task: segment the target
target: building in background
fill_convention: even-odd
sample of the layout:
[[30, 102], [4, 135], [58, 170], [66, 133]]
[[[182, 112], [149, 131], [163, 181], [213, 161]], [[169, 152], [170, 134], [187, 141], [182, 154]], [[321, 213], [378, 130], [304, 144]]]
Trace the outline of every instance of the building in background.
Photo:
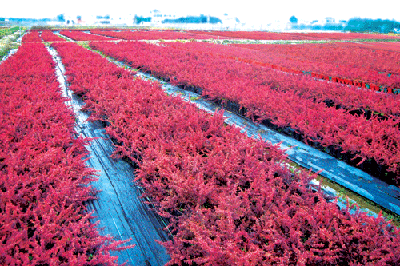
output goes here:
[[335, 18], [329, 17], [318, 19], [309, 20], [299, 19], [295, 22], [293, 18], [295, 18], [296, 17], [292, 16], [287, 24], [285, 30], [328, 30], [343, 31], [347, 24], [347, 22], [343, 20], [338, 20], [338, 22]]

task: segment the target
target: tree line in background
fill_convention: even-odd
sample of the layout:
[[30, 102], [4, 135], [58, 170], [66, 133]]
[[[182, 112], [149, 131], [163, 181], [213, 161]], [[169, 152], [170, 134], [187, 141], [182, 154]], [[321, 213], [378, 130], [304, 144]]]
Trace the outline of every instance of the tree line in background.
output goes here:
[[400, 22], [397, 22], [393, 20], [372, 19], [360, 18], [354, 18], [350, 19], [345, 28], [345, 30], [359, 32], [367, 32], [365, 31], [371, 32], [388, 33], [393, 32], [400, 31]]
[[[390, 33], [400, 33], [400, 22], [392, 20], [384, 19], [353, 18], [349, 19], [348, 21], [342, 20], [335, 22], [326, 21], [324, 24], [314, 23], [318, 21], [314, 21], [309, 24], [299, 23], [298, 18], [291, 16], [289, 20], [292, 29], [305, 30], [333, 30], [340, 31], [363, 32]], [[198, 16], [194, 16], [182, 17], [174, 19], [165, 19], [162, 23], [216, 23], [223, 22], [218, 17], [210, 17], [203, 15]], [[36, 19], [30, 18], [12, 18], [6, 19], [0, 17], [0, 26], [39, 23], [47, 23], [53, 20], [49, 18]], [[150, 17], [135, 16], [134, 22], [138, 24], [144, 22], [152, 22]], [[66, 22], [64, 14], [57, 15], [56, 21], [61, 22]], [[78, 16], [78, 20], [80, 20], [81, 16]]]
[[162, 22], [165, 23], [217, 23], [222, 22], [221, 19], [220, 19], [216, 17], [210, 17], [203, 15], [199, 15], [201, 16], [192, 16], [182, 17], [175, 19], [166, 19]]
[[380, 19], [356, 18], [352, 18], [347, 21], [340, 20], [339, 22], [332, 22], [326, 21], [325, 24], [313, 24], [318, 21], [314, 21], [310, 24], [299, 24], [298, 20], [295, 16], [291, 16], [289, 20], [292, 25], [291, 26], [292, 29], [297, 29], [320, 30], [336, 30], [340, 31], [363, 32], [390, 33], [400, 33], [400, 22], [392, 20], [384, 19], [386, 20]]

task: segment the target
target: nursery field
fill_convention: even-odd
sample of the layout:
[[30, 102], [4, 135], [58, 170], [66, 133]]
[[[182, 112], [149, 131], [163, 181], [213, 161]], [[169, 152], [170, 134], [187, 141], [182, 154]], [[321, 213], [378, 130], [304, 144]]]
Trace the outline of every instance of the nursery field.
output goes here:
[[[119, 265], [125, 260], [131, 265], [400, 265], [400, 231], [397, 223], [378, 213], [372, 216], [349, 201], [340, 205], [338, 198], [318, 184], [318, 167], [308, 170], [293, 169], [286, 151], [260, 137], [249, 137], [243, 128], [225, 123], [224, 109], [237, 114], [253, 125], [261, 125], [331, 156], [352, 169], [352, 175], [369, 176], [364, 182], [379, 184], [393, 200], [381, 208], [395, 216], [400, 207], [400, 114], [398, 93], [400, 89], [400, 36], [391, 35], [340, 33], [306, 33], [187, 31], [186, 30], [100, 29], [54, 29], [32, 30], [24, 35], [18, 51], [0, 64], [0, 250], [0, 265]], [[163, 84], [198, 93], [202, 100], [218, 105], [220, 109], [210, 113], [182, 97], [166, 93]], [[93, 159], [103, 161], [106, 155], [112, 164], [127, 163], [126, 171], [105, 185]], [[125, 184], [127, 192], [132, 186], [142, 194], [125, 193], [112, 203], [104, 199], [102, 189], [111, 197], [109, 188]], [[93, 138], [84, 137], [76, 129], [89, 127], [94, 122], [106, 134]], [[98, 139], [108, 139], [110, 152], [98, 156], [88, 152], [97, 148]], [[101, 215], [112, 209], [119, 213], [130, 231], [126, 231], [113, 218]], [[62, 94], [62, 85], [81, 103], [82, 109], [77, 111], [72, 99]], [[254, 40], [294, 40], [300, 43], [255, 43]], [[154, 217], [163, 222], [166, 237], [157, 230]], [[76, 116], [80, 111], [89, 117], [86, 122]], [[363, 188], [365, 193], [377, 198], [374, 191]], [[131, 203], [132, 216], [123, 208]], [[153, 81], [143, 77], [151, 74]]]
[[279, 129], [288, 131], [295, 137], [326, 149], [339, 156], [348, 158], [349, 162], [354, 162], [366, 170], [390, 183], [398, 184], [400, 171], [398, 143], [400, 143], [398, 97], [392, 93], [376, 93], [373, 89], [363, 90], [355, 86], [348, 86], [337, 83], [318, 80], [311, 76], [280, 71], [257, 64], [248, 63], [238, 59], [245, 57], [236, 52], [237, 59], [226, 56], [222, 56], [230, 47], [198, 42], [180, 43], [168, 43], [164, 45], [157, 45], [140, 42], [126, 42], [112, 43], [92, 42], [91, 47], [132, 66], [166, 79], [175, 85], [198, 88], [202, 91], [202, 95], [213, 101], [230, 102], [237, 105], [238, 111], [253, 120], [272, 125]]

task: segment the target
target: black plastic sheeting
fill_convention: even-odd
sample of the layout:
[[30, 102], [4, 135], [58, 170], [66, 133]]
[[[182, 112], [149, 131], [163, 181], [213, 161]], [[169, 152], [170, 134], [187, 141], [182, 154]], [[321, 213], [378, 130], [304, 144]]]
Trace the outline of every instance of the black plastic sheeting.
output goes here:
[[[285, 150], [290, 160], [302, 166], [315, 172], [322, 170], [321, 175], [351, 190], [385, 208], [399, 215], [400, 215], [400, 188], [393, 185], [389, 185], [381, 180], [370, 175], [331, 156], [292, 138], [286, 136], [268, 128], [266, 126], [257, 124], [246, 118], [231, 112], [224, 110], [225, 122], [228, 124], [237, 126], [242, 128], [242, 132], [246, 132], [249, 137], [259, 138], [259, 135], [264, 140], [274, 144], [281, 143], [280, 147]], [[202, 109], [212, 113], [221, 107], [209, 101], [202, 99], [200, 94], [184, 90], [146, 74], [142, 73], [137, 74], [146, 79], [151, 79], [160, 82], [163, 86], [164, 91], [169, 94], [180, 96], [186, 100], [192, 102]], [[330, 194], [336, 194], [332, 189], [324, 188], [325, 191]], [[340, 204], [343, 207], [344, 202]]]
[[87, 121], [88, 115], [80, 110], [85, 104], [66, 87], [65, 75], [65, 70], [55, 50], [48, 48], [57, 64], [57, 75], [62, 88], [63, 95], [71, 100], [65, 103], [73, 109], [76, 119], [76, 124], [75, 129], [77, 133], [89, 138], [95, 138], [86, 147], [90, 153], [89, 158], [87, 162], [88, 166], [99, 171], [98, 181], [90, 183], [92, 186], [101, 191], [97, 195], [97, 199], [87, 204], [89, 212], [93, 210], [96, 217], [92, 222], [99, 221], [100, 234], [105, 235], [112, 235], [115, 240], [122, 240], [133, 239], [125, 245], [136, 244], [134, 248], [111, 253], [113, 255], [118, 256], [118, 262], [121, 263], [127, 262], [128, 265], [141, 265], [148, 266], [163, 265], [167, 263], [170, 259], [164, 247], [154, 240], [165, 241], [169, 239], [164, 229], [166, 225], [158, 215], [154, 213], [141, 197], [141, 188], [133, 182], [134, 176], [134, 170], [132, 166], [123, 160], [115, 160], [109, 157], [113, 151], [113, 146], [111, 141], [105, 133], [105, 129], [99, 124]]

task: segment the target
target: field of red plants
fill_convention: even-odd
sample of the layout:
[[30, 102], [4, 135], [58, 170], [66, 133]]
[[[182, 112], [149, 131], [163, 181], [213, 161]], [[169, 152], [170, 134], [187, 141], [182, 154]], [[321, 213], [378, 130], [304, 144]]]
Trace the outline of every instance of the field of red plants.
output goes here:
[[205, 33], [202, 34], [198, 33], [196, 34], [188, 32], [184, 32], [167, 30], [158, 30], [160, 31], [152, 30], [120, 31], [116, 32], [117, 31], [103, 30], [91, 30], [91, 34], [96, 34], [103, 35], [108, 37], [112, 37], [125, 40], [157, 40], [162, 39], [166, 40], [185, 39], [209, 39], [216, 38], [216, 36]]
[[[75, 44], [54, 43], [53, 47], [58, 51], [66, 67], [71, 87], [84, 97], [93, 119], [108, 122], [107, 133], [116, 140], [116, 155], [127, 157], [138, 165], [137, 178], [145, 188], [145, 194], [151, 199], [159, 214], [169, 219], [169, 226], [174, 235], [173, 241], [164, 243], [171, 256], [170, 266], [181, 262], [212, 265], [233, 265], [286, 264], [321, 264], [331, 265], [351, 263], [398, 262], [399, 256], [396, 251], [385, 257], [383, 250], [392, 250], [393, 241], [387, 241], [386, 233], [398, 239], [397, 229], [387, 227], [381, 218], [376, 219], [361, 213], [354, 215], [339, 210], [335, 204], [327, 202], [320, 192], [312, 191], [308, 184], [310, 176], [303, 174], [293, 174], [279, 163], [285, 158], [276, 147], [247, 137], [236, 128], [224, 125], [220, 114], [209, 115], [177, 97], [167, 97], [158, 84], [131, 78], [132, 73], [117, 67], [100, 56]], [[352, 256], [353, 252], [364, 254], [356, 258]], [[381, 250], [373, 256], [368, 254]]]
[[[182, 40], [194, 39], [198, 40], [213, 39], [239, 39], [262, 40], [284, 40], [289, 41], [293, 40], [308, 41], [316, 41], [339, 40], [343, 41], [348, 40], [395, 40], [400, 38], [399, 36], [395, 36], [380, 34], [345, 33], [294, 33], [255, 31], [211, 31], [189, 30], [152, 30], [134, 29], [130, 30], [114, 28], [92, 29], [89, 31], [93, 34], [127, 40], [157, 40], [162, 39], [167, 40], [184, 39]], [[71, 32], [82, 32], [83, 30], [76, 29], [65, 31], [68, 35]], [[91, 41], [91, 36], [86, 36], [86, 41]], [[80, 34], [79, 41], [83, 41], [83, 35]]]
[[[86, 155], [85, 140], [75, 136], [73, 112], [67, 108], [61, 95], [54, 69], [54, 63], [44, 44], [36, 43], [24, 43], [16, 54], [0, 65], [0, 179], [0, 265], [97, 265], [102, 264], [113, 265], [117, 258], [110, 256], [109, 251], [119, 242], [112, 243], [110, 237], [99, 236], [96, 226], [90, 223], [91, 215], [85, 211], [84, 202], [94, 199], [92, 188], [86, 185], [95, 180], [94, 170], [86, 167], [84, 161]], [[24, 40], [37, 41], [36, 34], [24, 36]]]
[[214, 38], [225, 38], [242, 39], [265, 40], [330, 40], [353, 40], [358, 39], [362, 40], [369, 39], [396, 39], [400, 37], [396, 36], [390, 36], [382, 34], [373, 34], [351, 33], [286, 33], [282, 32], [278, 33], [274, 32], [256, 31], [187, 31], [191, 33], [202, 34], [207, 34], [215, 36]]
[[52, 31], [48, 30], [43, 30], [40, 36], [43, 40], [45, 42], [60, 42], [58, 41], [64, 42], [67, 40], [65, 39], [60, 37], [53, 33]]
[[23, 43], [28, 42], [42, 42], [42, 39], [40, 37], [40, 33], [37, 31], [33, 31], [29, 34], [27, 34], [23, 36], [22, 41]]
[[310, 76], [291, 74], [225, 57], [215, 56], [214, 50], [219, 50], [220, 45], [214, 45], [214, 49], [205, 49], [203, 43], [170, 43], [162, 46], [136, 42], [120, 42], [118, 43], [91, 43], [91, 47], [99, 50], [112, 57], [160, 77], [168, 78], [172, 84], [201, 88], [203, 95], [213, 100], [234, 102], [253, 120], [272, 124], [280, 128], [288, 128], [307, 142], [315, 143], [333, 151], [338, 156], [347, 157], [375, 175], [390, 183], [398, 184], [400, 175], [400, 153], [397, 148], [400, 141], [398, 107], [396, 94], [378, 94], [370, 90], [361, 90], [338, 84], [316, 80]]
[[[144, 188], [144, 197], [159, 215], [167, 219], [172, 239], [163, 243], [171, 258], [170, 265], [400, 265], [400, 229], [390, 224], [380, 214], [375, 218], [349, 204], [346, 209], [340, 209], [335, 200], [323, 193], [320, 187], [309, 183], [316, 176], [307, 172], [294, 172], [287, 168], [284, 152], [275, 145], [248, 137], [237, 127], [226, 125], [221, 111], [210, 114], [178, 97], [167, 96], [157, 82], [147, 81], [111, 62], [99, 54], [84, 48], [73, 42], [60, 41], [51, 31], [33, 31], [23, 37], [23, 44], [15, 54], [0, 65], [0, 192], [0, 265], [114, 265], [117, 259], [109, 254], [120, 244], [108, 236], [100, 236], [95, 225], [90, 222], [92, 215], [86, 211], [85, 202], [96, 199], [89, 182], [95, 182], [95, 171], [85, 165], [86, 150], [84, 146], [91, 144], [74, 133], [74, 113], [65, 105], [55, 73], [54, 61], [42, 41], [51, 42], [66, 69], [65, 77], [69, 88], [85, 102], [84, 111], [90, 113], [90, 120], [103, 122], [115, 146], [114, 157], [126, 159], [136, 166], [135, 180]], [[400, 177], [399, 126], [400, 119], [396, 95], [316, 80], [308, 75], [283, 72], [272, 67], [244, 61], [246, 52], [259, 50], [194, 42], [156, 45], [142, 42], [100, 42], [103, 37], [78, 31], [60, 32], [75, 40], [92, 40], [90, 47], [139, 69], [181, 86], [202, 91], [204, 97], [214, 101], [237, 103], [239, 111], [256, 121], [266, 123], [301, 136], [305, 141], [326, 147], [355, 160], [365, 167], [373, 160], [380, 168], [380, 177], [398, 185]], [[244, 52], [234, 57], [227, 49]]]
[[91, 34], [86, 33], [81, 31], [73, 30], [64, 30], [60, 31], [60, 34], [68, 37], [76, 41], [108, 41], [117, 40], [117, 39], [109, 37], [102, 36]]
[[386, 43], [377, 43], [377, 45], [368, 45], [356, 43], [327, 43], [325, 44], [274, 45], [238, 45], [238, 47], [256, 50], [256, 53], [248, 53], [245, 58], [267, 63], [275, 64], [288, 69], [304, 72], [317, 77], [329, 78], [334, 81], [366, 87], [367, 86], [374, 90], [384, 90], [390, 92], [400, 90], [400, 67], [397, 62], [400, 60], [400, 53], [398, 44]]

